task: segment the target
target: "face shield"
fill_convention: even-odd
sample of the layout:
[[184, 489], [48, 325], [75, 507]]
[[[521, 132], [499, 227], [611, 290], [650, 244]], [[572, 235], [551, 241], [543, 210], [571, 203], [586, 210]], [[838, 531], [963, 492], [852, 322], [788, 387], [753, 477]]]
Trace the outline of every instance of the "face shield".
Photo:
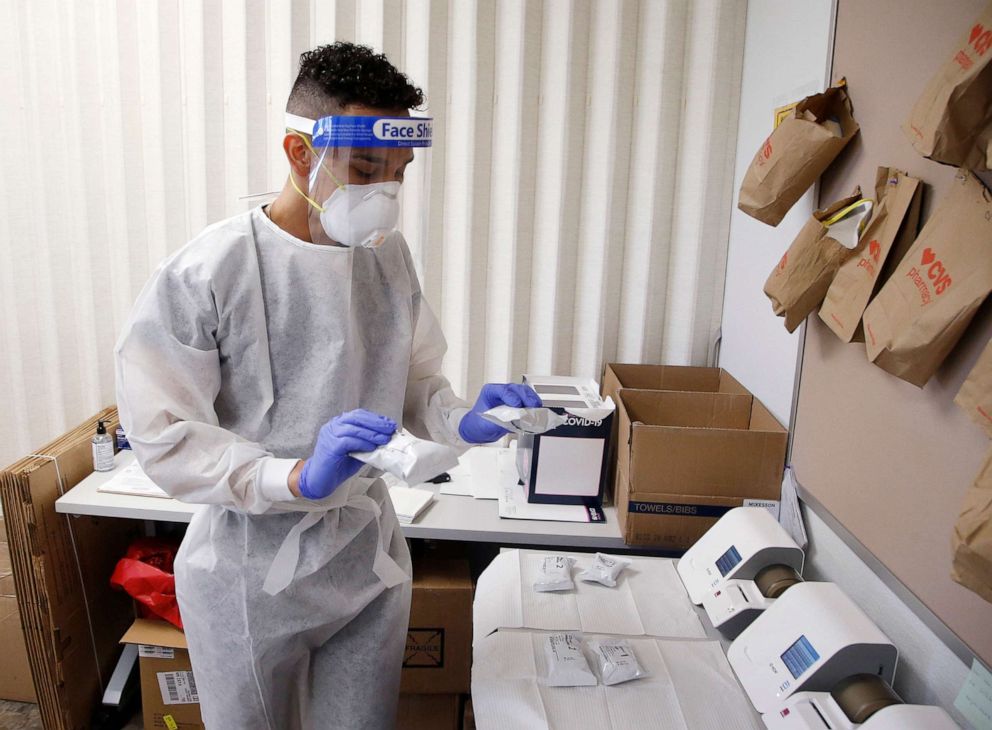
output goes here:
[[298, 133], [311, 150], [312, 157], [307, 190], [301, 190], [291, 176], [294, 187], [309, 203], [308, 223], [312, 242], [374, 248], [382, 244], [399, 226], [402, 218], [404, 229], [420, 241], [426, 236], [432, 119], [421, 117], [337, 116], [324, 117], [315, 121], [287, 114], [287, 128]]

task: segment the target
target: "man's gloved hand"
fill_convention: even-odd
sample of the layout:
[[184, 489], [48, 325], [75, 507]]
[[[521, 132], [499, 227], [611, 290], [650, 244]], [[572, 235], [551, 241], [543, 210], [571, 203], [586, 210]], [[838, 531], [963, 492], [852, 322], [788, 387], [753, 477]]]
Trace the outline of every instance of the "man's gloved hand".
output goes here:
[[387, 443], [398, 426], [392, 419], [362, 409], [356, 409], [331, 419], [320, 430], [313, 455], [304, 463], [299, 480], [299, 490], [302, 496], [311, 499], [322, 499], [334, 492], [337, 487], [360, 470], [363, 463], [352, 457], [350, 453], [371, 451]]
[[459, 434], [464, 441], [475, 444], [492, 443], [510, 432], [483, 418], [479, 414], [497, 406], [506, 405], [516, 407], [542, 407], [542, 401], [535, 391], [528, 386], [519, 384], [494, 384], [490, 383], [483, 386], [477, 401], [473, 407], [463, 418], [459, 426]]

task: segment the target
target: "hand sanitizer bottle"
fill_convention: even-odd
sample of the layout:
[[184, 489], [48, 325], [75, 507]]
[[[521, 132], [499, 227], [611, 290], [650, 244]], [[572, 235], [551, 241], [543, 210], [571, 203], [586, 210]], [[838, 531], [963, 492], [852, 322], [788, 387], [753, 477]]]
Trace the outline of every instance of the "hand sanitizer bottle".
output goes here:
[[114, 468], [114, 452], [113, 441], [110, 435], [106, 432], [105, 422], [101, 420], [98, 423], [96, 434], [92, 439], [93, 467], [95, 471], [112, 471]]

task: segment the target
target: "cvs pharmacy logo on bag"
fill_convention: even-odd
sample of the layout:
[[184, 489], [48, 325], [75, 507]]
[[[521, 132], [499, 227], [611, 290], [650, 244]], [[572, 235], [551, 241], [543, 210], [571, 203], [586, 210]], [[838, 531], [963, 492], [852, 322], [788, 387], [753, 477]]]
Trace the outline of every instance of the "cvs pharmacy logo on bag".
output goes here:
[[970, 44], [980, 56], [985, 54], [992, 45], [992, 29], [987, 29], [980, 23], [976, 23], [976, 25], [972, 28], [969, 39]]
[[869, 242], [869, 256], [860, 258], [858, 266], [865, 269], [870, 276], [874, 277], [876, 272], [876, 265], [880, 262], [881, 250], [881, 245], [875, 238]]
[[[938, 296], [945, 292], [952, 284], [952, 279], [942, 261], [937, 258], [936, 254], [932, 248], [928, 247], [922, 252], [921, 261], [922, 270], [914, 266], [910, 270], [907, 275], [913, 282], [920, 294], [922, 306], [928, 304], [932, 301], [929, 282], [932, 282], [934, 293]], [[926, 279], [922, 278], [925, 269]]]
[[759, 166], [764, 164], [772, 155], [772, 145], [769, 137], [765, 141], [757, 156], [757, 163]]
[[[983, 56], [992, 46], [992, 29], [985, 28], [981, 23], [976, 23], [971, 30], [968, 43], [979, 56]], [[963, 70], [968, 71], [974, 64], [974, 60], [967, 54], [968, 48], [958, 50], [954, 59]]]

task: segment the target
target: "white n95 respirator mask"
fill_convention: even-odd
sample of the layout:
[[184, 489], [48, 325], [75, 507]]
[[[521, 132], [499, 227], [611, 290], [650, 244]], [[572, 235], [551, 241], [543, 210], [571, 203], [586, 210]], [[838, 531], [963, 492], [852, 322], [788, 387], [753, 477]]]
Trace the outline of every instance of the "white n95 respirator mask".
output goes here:
[[383, 244], [397, 228], [401, 218], [404, 232], [413, 237], [414, 246], [426, 238], [432, 119], [415, 117], [339, 116], [323, 117], [315, 121], [287, 114], [287, 129], [302, 139], [312, 155], [307, 191], [302, 190], [293, 176], [289, 178], [294, 187], [309, 203], [308, 224], [312, 243], [374, 248]]
[[324, 204], [319, 217], [323, 229], [331, 240], [347, 246], [375, 247], [382, 243], [386, 235], [396, 227], [399, 216], [399, 199], [400, 183], [395, 181], [361, 185], [351, 184], [336, 188]]

